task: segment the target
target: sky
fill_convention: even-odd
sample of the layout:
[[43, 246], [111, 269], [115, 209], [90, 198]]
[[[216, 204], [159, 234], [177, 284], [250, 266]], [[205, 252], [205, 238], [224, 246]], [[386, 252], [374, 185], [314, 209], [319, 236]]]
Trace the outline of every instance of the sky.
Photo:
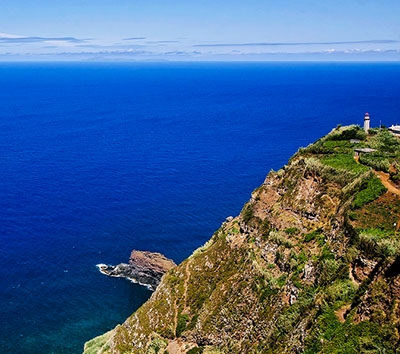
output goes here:
[[400, 0], [223, 0], [34, 0], [1, 0], [0, 13], [0, 61], [37, 60], [112, 60], [140, 61], [144, 60], [207, 61], [274, 61], [278, 60], [367, 61], [400, 61]]

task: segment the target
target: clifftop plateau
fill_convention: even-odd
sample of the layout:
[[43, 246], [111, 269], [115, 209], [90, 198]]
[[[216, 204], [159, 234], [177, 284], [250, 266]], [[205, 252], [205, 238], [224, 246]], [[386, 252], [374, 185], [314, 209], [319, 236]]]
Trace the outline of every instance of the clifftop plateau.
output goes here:
[[[239, 216], [227, 219], [207, 243], [179, 265], [166, 273], [150, 299], [121, 325], [109, 332], [86, 343], [84, 354], [101, 353], [189, 353], [397, 353], [399, 345], [400, 307], [400, 244], [398, 234], [400, 199], [396, 183], [400, 182], [400, 141], [386, 130], [371, 129], [368, 135], [357, 126], [337, 128], [310, 146], [300, 149], [281, 170], [270, 172], [262, 185], [252, 193], [250, 201], [245, 204]], [[354, 150], [365, 148], [374, 150], [363, 150], [354, 158]]]

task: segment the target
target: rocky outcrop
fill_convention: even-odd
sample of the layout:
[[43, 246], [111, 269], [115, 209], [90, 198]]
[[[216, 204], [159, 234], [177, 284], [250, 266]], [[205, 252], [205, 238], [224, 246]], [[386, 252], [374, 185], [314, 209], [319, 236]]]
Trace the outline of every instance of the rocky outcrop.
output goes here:
[[103, 264], [98, 265], [100, 272], [109, 276], [116, 277], [123, 277], [133, 282], [146, 286], [151, 290], [155, 290], [159, 284], [163, 275], [172, 268], [176, 266], [173, 260], [166, 258], [163, 254], [144, 251], [133, 250], [130, 256], [129, 264], [123, 263], [115, 266]]

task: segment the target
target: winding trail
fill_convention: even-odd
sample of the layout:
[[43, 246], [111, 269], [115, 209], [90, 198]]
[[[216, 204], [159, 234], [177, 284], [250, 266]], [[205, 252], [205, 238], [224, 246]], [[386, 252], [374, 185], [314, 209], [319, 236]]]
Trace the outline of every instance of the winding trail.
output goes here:
[[188, 309], [187, 304], [187, 295], [188, 283], [190, 279], [191, 275], [189, 267], [190, 263], [190, 259], [188, 259], [188, 261], [185, 267], [185, 274], [184, 287], [184, 291], [183, 295], [184, 299], [184, 312], [187, 312]]
[[380, 179], [382, 183], [388, 190], [390, 192], [400, 196], [400, 191], [389, 179], [389, 174], [381, 171], [375, 171], [374, 169], [374, 172]]
[[[185, 342], [184, 344], [179, 337], [168, 341], [167, 351], [171, 354], [183, 354], [187, 352], [184, 347]], [[183, 313], [188, 313], [187, 299], [187, 295], [188, 283], [191, 277], [191, 273], [189, 268], [190, 264], [190, 259], [188, 259], [185, 268], [185, 276], [183, 288], [183, 300], [184, 306]], [[177, 298], [176, 298], [173, 305], [174, 307], [174, 328], [177, 328], [178, 320], [178, 313]], [[195, 347], [195, 344], [191, 345]]]
[[[372, 170], [379, 179], [380, 177], [380, 179], [382, 183], [388, 190], [390, 192], [400, 196], [400, 191], [391, 181], [390, 183], [389, 174], [381, 171]], [[360, 164], [359, 160], [359, 156], [355, 156], [354, 158], [356, 162]]]
[[[400, 191], [389, 179], [389, 174], [381, 171], [375, 171], [374, 169], [374, 172], [380, 179], [382, 183], [387, 189], [390, 192], [396, 195], [400, 196]], [[399, 217], [395, 230], [395, 235], [396, 235], [400, 228], [400, 219]]]

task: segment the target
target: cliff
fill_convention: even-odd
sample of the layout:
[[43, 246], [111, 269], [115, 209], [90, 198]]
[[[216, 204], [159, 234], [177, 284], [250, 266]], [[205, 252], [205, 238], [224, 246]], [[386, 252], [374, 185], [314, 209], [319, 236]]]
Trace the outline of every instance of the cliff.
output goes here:
[[[338, 128], [308, 147], [299, 150], [280, 171], [271, 171], [262, 185], [253, 192], [250, 200], [236, 218], [229, 218], [204, 246], [195, 251], [190, 257], [164, 275], [160, 284], [149, 300], [121, 325], [109, 332], [85, 344], [85, 354], [96, 353], [342, 353], [366, 352], [371, 353], [394, 353], [399, 345], [400, 307], [400, 246], [396, 226], [400, 213], [400, 201], [397, 188], [400, 147], [399, 141], [386, 131], [372, 131], [368, 136], [356, 126]], [[355, 147], [368, 147], [376, 150], [372, 155], [353, 157]], [[389, 192], [377, 176], [377, 170], [392, 188]]]

